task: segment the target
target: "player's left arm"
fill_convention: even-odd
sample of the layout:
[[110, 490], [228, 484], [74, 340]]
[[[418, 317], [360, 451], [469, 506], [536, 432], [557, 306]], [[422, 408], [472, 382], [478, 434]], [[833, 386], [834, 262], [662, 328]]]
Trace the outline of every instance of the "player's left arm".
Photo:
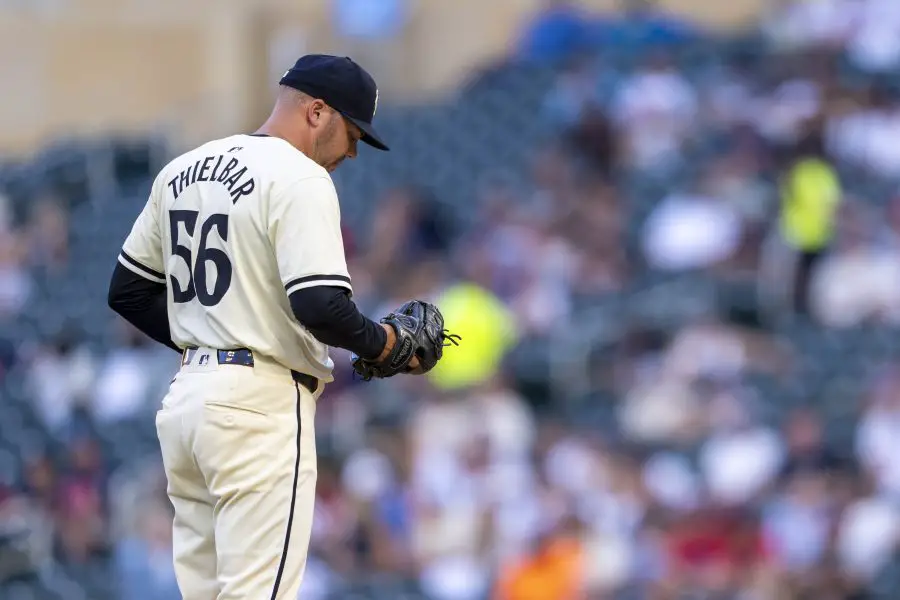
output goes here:
[[112, 276], [108, 293], [108, 305], [118, 314], [150, 338], [171, 348], [180, 351], [171, 338], [167, 309], [167, 291], [164, 270], [164, 257], [159, 222], [157, 185], [155, 183], [149, 199], [125, 241]]
[[362, 315], [351, 298], [352, 290], [342, 240], [339, 203], [333, 183], [327, 175], [303, 178], [274, 193], [268, 216], [269, 235], [276, 256], [279, 272], [293, 312], [298, 321], [319, 341], [329, 346], [343, 348], [370, 358], [378, 357], [390, 350], [393, 344], [392, 332]]

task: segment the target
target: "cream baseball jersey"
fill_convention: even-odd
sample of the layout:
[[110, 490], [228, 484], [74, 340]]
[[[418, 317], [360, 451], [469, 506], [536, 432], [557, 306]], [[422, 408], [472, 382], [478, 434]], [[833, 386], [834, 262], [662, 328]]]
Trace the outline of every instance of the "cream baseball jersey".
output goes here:
[[335, 188], [328, 172], [282, 139], [266, 136], [236, 135], [205, 144], [174, 159], [156, 177], [148, 201], [124, 243], [118, 262], [140, 276], [167, 285], [169, 322], [173, 342], [180, 347], [201, 346], [224, 349], [247, 348], [277, 361], [286, 367], [330, 382], [333, 365], [326, 347], [297, 322], [292, 313], [288, 297], [293, 291], [317, 285], [342, 286], [352, 291], [340, 226], [340, 209]]

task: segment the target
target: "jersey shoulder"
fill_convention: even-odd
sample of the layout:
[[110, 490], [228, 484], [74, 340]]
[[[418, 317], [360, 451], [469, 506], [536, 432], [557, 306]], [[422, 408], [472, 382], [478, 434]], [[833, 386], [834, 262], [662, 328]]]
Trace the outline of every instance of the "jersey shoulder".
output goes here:
[[313, 177], [330, 177], [328, 171], [284, 140], [279, 138], [266, 136], [239, 135], [228, 139], [225, 145], [235, 142], [240, 142], [240, 153], [243, 159], [257, 171], [268, 175], [272, 180], [287, 182]]
[[337, 194], [330, 172], [282, 139], [273, 137], [241, 136], [248, 141], [242, 152], [247, 163], [255, 172], [259, 172], [268, 183], [265, 188], [268, 192], [265, 206], [274, 207], [292, 203], [299, 196], [311, 201], [314, 196], [321, 199], [323, 204], [329, 206], [336, 203]]

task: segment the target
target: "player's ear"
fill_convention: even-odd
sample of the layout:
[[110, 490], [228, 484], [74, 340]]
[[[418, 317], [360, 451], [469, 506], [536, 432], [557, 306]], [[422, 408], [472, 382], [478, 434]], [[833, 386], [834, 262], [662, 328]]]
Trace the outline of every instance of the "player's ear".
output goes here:
[[327, 106], [322, 100], [314, 99], [308, 104], [307, 111], [307, 117], [312, 127], [316, 127], [323, 124], [327, 111]]

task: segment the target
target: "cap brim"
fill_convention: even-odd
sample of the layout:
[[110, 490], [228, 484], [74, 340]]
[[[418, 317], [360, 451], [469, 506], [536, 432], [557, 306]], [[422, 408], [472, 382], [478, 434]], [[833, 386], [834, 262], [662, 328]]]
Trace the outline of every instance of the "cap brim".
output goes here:
[[389, 147], [383, 142], [371, 124], [349, 116], [343, 115], [349, 120], [359, 127], [363, 134], [361, 141], [379, 150], [385, 151], [389, 151]]

